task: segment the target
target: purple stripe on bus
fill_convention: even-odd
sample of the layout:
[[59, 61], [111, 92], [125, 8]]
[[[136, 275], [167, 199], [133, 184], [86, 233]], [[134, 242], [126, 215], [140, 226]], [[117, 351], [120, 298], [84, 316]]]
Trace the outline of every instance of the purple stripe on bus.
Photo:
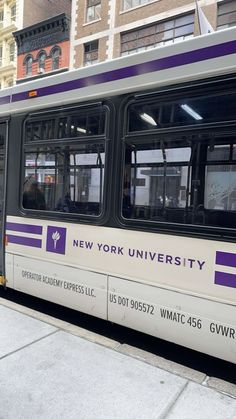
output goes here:
[[234, 274], [227, 273], [223, 272], [220, 272], [216, 271], [215, 274], [215, 284], [229, 287], [236, 288], [236, 275]]
[[235, 253], [231, 253], [218, 251], [216, 253], [216, 259], [215, 263], [218, 265], [220, 265], [232, 267], [236, 267], [236, 255]]
[[4, 105], [10, 103], [11, 96], [3, 96], [5, 97], [1, 97], [0, 100], [0, 105]]
[[[113, 70], [103, 73], [69, 81], [49, 86], [42, 87], [37, 89], [37, 97], [40, 97], [72, 90], [108, 82], [141, 75], [170, 68], [177, 67], [219, 57], [236, 53], [236, 40], [217, 45], [203, 48], [196, 50], [158, 59], [144, 63], [138, 64], [123, 68]], [[27, 90], [26, 92], [17, 93], [12, 96], [12, 102], [15, 102], [29, 99]]]
[[21, 245], [26, 246], [40, 248], [42, 247], [42, 240], [38, 239], [31, 238], [19, 236], [11, 235], [7, 234], [7, 242]]
[[29, 233], [42, 235], [43, 226], [42, 228], [42, 226], [23, 224], [19, 223], [7, 222], [6, 225], [6, 230]]

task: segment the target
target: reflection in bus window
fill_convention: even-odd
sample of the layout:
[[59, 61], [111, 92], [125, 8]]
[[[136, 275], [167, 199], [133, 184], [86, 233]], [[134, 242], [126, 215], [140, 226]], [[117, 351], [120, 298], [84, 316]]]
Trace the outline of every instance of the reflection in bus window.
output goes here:
[[32, 121], [28, 121], [26, 125], [25, 136], [25, 143], [45, 141], [56, 139], [64, 139], [82, 137], [91, 137], [105, 134], [105, 110], [99, 109], [94, 110], [90, 109], [88, 110], [73, 110], [73, 112], [62, 112], [62, 115], [58, 117], [57, 114], [51, 115], [42, 119], [37, 119]]
[[[125, 160], [123, 186], [123, 193], [122, 216], [127, 219], [167, 223], [211, 226], [231, 228], [236, 228], [236, 136], [233, 131], [220, 135], [215, 135], [212, 128], [210, 134], [206, 131], [199, 132], [197, 128], [185, 129], [183, 135], [177, 127], [177, 133], [173, 133], [173, 127], [184, 124], [186, 125], [196, 123], [202, 127], [207, 122], [219, 117], [219, 109], [217, 116], [213, 108], [207, 109], [206, 100], [202, 99], [191, 99], [186, 106], [179, 106], [181, 101], [177, 101], [173, 105], [155, 102], [136, 104], [132, 104], [128, 110], [128, 119], [127, 134], [125, 138]], [[231, 100], [234, 95], [222, 95], [218, 98], [214, 98], [215, 102], [223, 104], [226, 97]], [[227, 113], [227, 119], [233, 117], [234, 110], [230, 109]], [[135, 137], [131, 131], [141, 131], [146, 130]], [[221, 109], [221, 118], [227, 109]]]
[[103, 144], [80, 144], [75, 146], [63, 146], [54, 148], [40, 147], [36, 152], [27, 153], [25, 157], [25, 179], [33, 178], [39, 186], [45, 197], [45, 206], [41, 205], [40, 207], [26, 204], [27, 201], [23, 198], [23, 207], [26, 208], [75, 213], [94, 215], [99, 215], [102, 209], [104, 170], [104, 161], [105, 157]]
[[227, 92], [218, 96], [213, 95], [204, 97], [188, 98], [182, 97], [181, 99], [171, 102], [152, 101], [143, 103], [133, 104], [129, 107], [128, 116], [128, 132], [151, 130], [158, 130], [173, 126], [195, 125], [224, 121], [235, 120], [236, 108], [236, 91], [231, 92]]
[[101, 215], [103, 208], [105, 156], [106, 114], [104, 108], [99, 105], [94, 107], [76, 107], [72, 109], [65, 109], [30, 118], [26, 121], [24, 141], [24, 182], [22, 202], [23, 208], [29, 209], [97, 216]]
[[29, 177], [25, 179], [24, 188], [23, 198], [23, 202], [22, 204], [24, 208], [29, 209], [45, 210], [46, 206], [44, 194], [40, 188], [38, 183], [34, 177]]
[[[129, 147], [127, 144], [126, 153], [126, 166], [125, 170], [126, 184], [130, 186], [130, 199], [133, 210], [132, 217], [156, 220], [162, 219], [166, 210], [171, 208], [176, 209], [186, 207], [189, 199], [189, 192], [191, 177], [191, 148], [186, 146], [182, 141], [182, 146], [170, 148], [170, 144], [163, 142], [158, 142], [150, 144], [145, 144]], [[123, 208], [123, 216], [127, 214], [126, 208]]]
[[206, 166], [205, 199], [204, 197], [205, 208], [208, 209], [226, 211], [236, 211], [236, 165], [212, 165], [212, 166]]

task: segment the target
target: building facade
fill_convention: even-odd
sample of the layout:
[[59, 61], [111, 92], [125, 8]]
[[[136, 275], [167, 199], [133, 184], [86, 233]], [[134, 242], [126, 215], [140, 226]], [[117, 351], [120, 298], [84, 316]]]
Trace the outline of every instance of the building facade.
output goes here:
[[14, 32], [14, 35], [17, 46], [17, 83], [30, 80], [39, 77], [43, 77], [56, 72], [69, 70], [70, 33], [70, 19], [63, 13], [43, 21], [31, 26], [29, 26], [19, 31]]
[[0, 0], [0, 89], [6, 87], [13, 85], [15, 79], [16, 65], [16, 49], [14, 39], [12, 35], [12, 32], [22, 25], [19, 13], [19, 8], [16, 0]]
[[[89, 65], [144, 50], [176, 42], [199, 35], [199, 24], [195, 1], [191, 0], [72, 0], [71, 58], [71, 68]], [[214, 30], [219, 30], [236, 24], [236, 0], [199, 0], [199, 4]]]
[[71, 0], [0, 0], [0, 89], [10, 86], [15, 83], [16, 77], [17, 56], [16, 51], [16, 45], [13, 33], [14, 32], [28, 26], [34, 25], [36, 23], [57, 15], [63, 13], [70, 15], [71, 5]]

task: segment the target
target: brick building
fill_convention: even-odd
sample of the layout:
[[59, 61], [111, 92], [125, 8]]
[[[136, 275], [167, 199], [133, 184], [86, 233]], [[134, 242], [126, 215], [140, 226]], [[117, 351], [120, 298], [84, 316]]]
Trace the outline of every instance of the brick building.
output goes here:
[[0, 0], [0, 89], [11, 86], [15, 83], [16, 75], [16, 66], [17, 62], [16, 47], [15, 41], [13, 36], [13, 32], [35, 24], [36, 23], [57, 15], [61, 13], [65, 13], [70, 17], [71, 5], [71, 0]]
[[[72, 0], [71, 58], [70, 62], [71, 68], [84, 66], [147, 49], [180, 41], [200, 34], [195, 1], [191, 0]], [[217, 30], [236, 24], [236, 0], [199, 0], [199, 4], [213, 28]]]
[[70, 33], [70, 19], [63, 13], [13, 33], [17, 44], [17, 83], [37, 77], [41, 77], [58, 72], [69, 70]]

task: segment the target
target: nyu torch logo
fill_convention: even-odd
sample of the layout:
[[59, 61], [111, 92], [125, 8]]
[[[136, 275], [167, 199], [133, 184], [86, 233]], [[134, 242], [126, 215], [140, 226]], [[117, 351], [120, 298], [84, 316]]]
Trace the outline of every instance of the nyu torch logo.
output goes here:
[[54, 242], [54, 250], [56, 249], [58, 240], [59, 240], [61, 236], [60, 235], [58, 231], [56, 231], [56, 232], [52, 234], [52, 238]]
[[46, 251], [49, 252], [61, 254], [65, 254], [66, 242], [66, 228], [64, 228], [56, 226], [48, 226], [47, 230], [47, 234]]

